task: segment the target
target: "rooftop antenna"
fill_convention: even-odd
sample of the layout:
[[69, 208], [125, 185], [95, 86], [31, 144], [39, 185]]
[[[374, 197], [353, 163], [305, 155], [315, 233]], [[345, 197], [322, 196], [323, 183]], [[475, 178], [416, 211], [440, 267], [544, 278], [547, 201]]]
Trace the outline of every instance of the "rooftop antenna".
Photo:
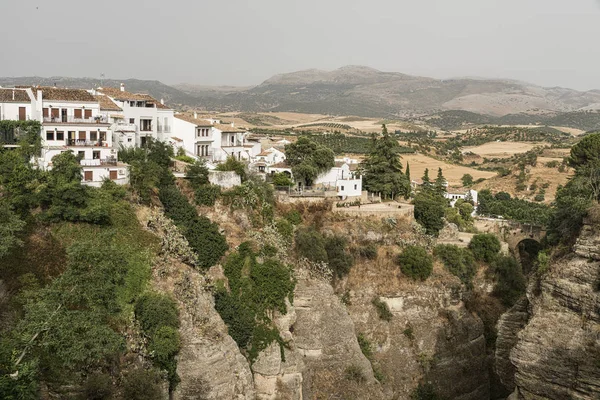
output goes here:
[[103, 87], [103, 79], [105, 78], [105, 74], [103, 73], [101, 73], [100, 76], [100, 87]]

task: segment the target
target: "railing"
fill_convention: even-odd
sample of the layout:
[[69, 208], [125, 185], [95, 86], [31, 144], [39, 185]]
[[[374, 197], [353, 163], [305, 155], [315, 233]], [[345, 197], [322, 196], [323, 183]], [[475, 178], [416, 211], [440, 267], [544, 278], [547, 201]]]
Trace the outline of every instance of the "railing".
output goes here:
[[74, 123], [93, 124], [108, 123], [108, 118], [101, 116], [87, 117], [79, 117], [77, 118], [73, 116], [58, 116], [56, 117], [43, 117], [43, 122], [50, 123]]
[[125, 123], [117, 123], [115, 129], [113, 130], [118, 131], [133, 131], [133, 132], [137, 131], [137, 125], [133, 124]]
[[73, 146], [94, 147], [110, 147], [110, 144], [106, 141], [99, 140], [93, 141], [82, 139], [67, 139], [66, 142], [66, 146]]
[[80, 165], [85, 166], [101, 166], [105, 165], [116, 166], [117, 164], [117, 159], [115, 158], [106, 158], [104, 159], [84, 159], [80, 160]]

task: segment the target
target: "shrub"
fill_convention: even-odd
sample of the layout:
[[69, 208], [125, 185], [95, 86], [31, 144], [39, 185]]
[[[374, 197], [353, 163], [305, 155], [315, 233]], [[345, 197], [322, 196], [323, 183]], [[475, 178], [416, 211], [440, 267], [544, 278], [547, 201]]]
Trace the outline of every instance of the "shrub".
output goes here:
[[361, 351], [366, 358], [370, 360], [371, 359], [373, 355], [373, 351], [372, 346], [370, 342], [364, 335], [364, 334], [360, 333], [357, 337], [358, 343], [360, 347]]
[[243, 162], [236, 160], [236, 158], [232, 156], [229, 156], [224, 163], [217, 165], [216, 170], [219, 171], [233, 171], [237, 173], [240, 177], [242, 182], [246, 181], [248, 176], [246, 170], [246, 166]]
[[473, 177], [472, 175], [468, 174], [464, 174], [461, 179], [463, 186], [468, 187], [472, 186], [474, 184]]
[[209, 171], [205, 164], [204, 159], [186, 167], [186, 176], [194, 189], [200, 188], [200, 186], [209, 184]]
[[369, 243], [367, 244], [362, 246], [358, 248], [358, 254], [362, 257], [369, 260], [374, 260], [376, 259], [378, 254], [377, 245], [373, 243]]
[[275, 227], [277, 231], [283, 238], [288, 244], [292, 242], [294, 235], [294, 226], [286, 219], [284, 219], [280, 218], [275, 221]]
[[436, 392], [434, 386], [428, 382], [424, 384], [420, 383], [416, 389], [412, 392], [411, 396], [411, 400], [440, 400], [440, 398]]
[[175, 158], [175, 159], [189, 164], [193, 164], [195, 161], [196, 160], [192, 157], [185, 155], [177, 155]]
[[501, 249], [501, 244], [497, 237], [492, 234], [479, 234], [474, 236], [469, 244], [469, 248], [476, 260], [480, 261], [484, 261], [489, 263], [495, 260], [498, 254]]
[[295, 238], [295, 245], [297, 253], [300, 257], [304, 257], [313, 262], [328, 262], [328, 256], [325, 247], [325, 241], [322, 235], [313, 227], [308, 228], [302, 228], [297, 230]]
[[427, 234], [433, 235], [437, 235], [444, 225], [443, 219], [445, 214], [445, 210], [447, 205], [447, 200], [442, 196], [425, 192], [423, 192], [416, 195], [414, 202], [414, 212], [415, 220], [423, 226], [426, 230]]
[[375, 307], [380, 319], [381, 319], [388, 322], [392, 320], [393, 315], [390, 310], [388, 304], [383, 301], [382, 301], [377, 297], [375, 297], [372, 301], [372, 303]]
[[560, 163], [556, 160], [552, 160], [552, 161], [546, 163], [545, 166], [548, 168], [556, 168], [558, 167]]
[[408, 339], [413, 340], [414, 340], [414, 335], [413, 328], [410, 326], [403, 331], [403, 333]]
[[283, 172], [279, 172], [281, 173], [275, 173], [272, 177], [272, 182], [274, 186], [279, 187], [286, 187], [293, 186], [294, 182], [290, 179], [289, 175]]
[[181, 344], [178, 330], [170, 326], [160, 326], [152, 336], [148, 349], [151, 352], [154, 363], [159, 367], [167, 371], [170, 383], [173, 385], [179, 381], [176, 371], [177, 364], [175, 358], [180, 349]]
[[460, 248], [455, 245], [438, 245], [434, 250], [434, 255], [442, 261], [449, 272], [458, 277], [466, 285], [470, 286], [472, 279], [476, 272], [475, 260], [471, 252], [467, 249]]
[[123, 395], [125, 399], [132, 400], [162, 400], [162, 391], [160, 385], [160, 379], [159, 374], [154, 371], [150, 370], [137, 369], [128, 373], [123, 382]]
[[220, 186], [216, 185], [208, 184], [200, 185], [195, 192], [195, 198], [196, 204], [201, 205], [210, 206], [214, 206], [217, 199], [220, 196], [221, 190]]
[[135, 308], [135, 315], [141, 326], [143, 331], [148, 335], [152, 335], [161, 327], [166, 326], [174, 328], [179, 328], [179, 317], [176, 303], [168, 296], [156, 293], [148, 293], [141, 296], [136, 303]]
[[497, 280], [494, 290], [494, 294], [501, 299], [502, 302], [505, 306], [510, 307], [515, 304], [518, 299], [525, 293], [526, 285], [526, 281], [520, 266], [513, 257], [502, 256], [498, 258], [494, 264], [494, 268]]
[[347, 241], [344, 237], [338, 236], [331, 236], [326, 238], [325, 239], [325, 249], [327, 254], [329, 266], [338, 278], [340, 278], [348, 274], [355, 261], [352, 256], [347, 250]]
[[83, 391], [86, 399], [91, 400], [107, 400], [111, 398], [113, 393], [113, 389], [112, 380], [110, 376], [106, 374], [98, 373], [94, 373], [87, 378], [84, 384]]
[[545, 194], [541, 193], [539, 193], [534, 197], [534, 201], [539, 202], [541, 202], [545, 200]]
[[426, 280], [430, 275], [433, 269], [433, 262], [431, 257], [424, 248], [416, 246], [407, 246], [402, 253], [397, 256], [396, 262], [401, 268], [403, 274], [415, 280]]
[[347, 367], [344, 373], [345, 378], [350, 381], [352, 381], [358, 383], [362, 383], [366, 381], [366, 379], [362, 370], [359, 365], [354, 365], [354, 364], [348, 367]]
[[284, 215], [284, 218], [292, 224], [294, 225], [298, 225], [302, 223], [302, 217], [299, 211], [295, 210], [291, 210]]
[[216, 264], [229, 248], [224, 236], [219, 231], [219, 226], [203, 216], [197, 216], [184, 226], [183, 233], [188, 241], [191, 248], [195, 251], [198, 256], [199, 264], [201, 268], [207, 269]]

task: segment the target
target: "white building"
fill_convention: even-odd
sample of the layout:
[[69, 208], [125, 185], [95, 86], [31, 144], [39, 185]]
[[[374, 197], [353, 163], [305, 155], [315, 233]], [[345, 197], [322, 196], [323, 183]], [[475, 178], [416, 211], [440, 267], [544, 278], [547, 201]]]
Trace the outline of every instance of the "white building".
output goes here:
[[215, 154], [219, 154], [219, 149], [221, 145], [221, 134], [214, 129], [210, 121], [199, 119], [197, 114], [192, 115], [179, 113], [175, 114], [173, 134], [169, 141], [176, 147], [183, 148], [186, 155], [211, 162], [215, 162]]
[[29, 88], [0, 88], [0, 120], [19, 120], [23, 121], [30, 120], [34, 120], [38, 119], [34, 113], [35, 107], [34, 99], [32, 90]]
[[453, 190], [445, 192], [445, 198], [449, 199], [452, 207], [453, 207], [457, 200], [462, 199], [468, 199], [472, 200], [475, 207], [478, 205], [478, 192], [472, 189], [464, 190]]
[[355, 172], [357, 164], [350, 164], [344, 161], [336, 161], [334, 166], [328, 171], [318, 176], [314, 181], [313, 186], [317, 187], [319, 186], [331, 188], [335, 188], [338, 196], [344, 198], [361, 196], [362, 192], [362, 176], [361, 176]]
[[106, 95], [121, 111], [114, 109], [103, 109], [102, 115], [113, 124], [115, 135], [115, 144], [118, 148], [121, 144], [125, 147], [144, 146], [149, 138], [160, 141], [167, 142], [171, 135], [174, 122], [174, 111], [166, 106], [163, 101], [158, 101], [149, 95], [132, 93], [125, 91], [125, 87], [122, 83], [120, 88], [101, 88], [91, 91], [93, 95]]

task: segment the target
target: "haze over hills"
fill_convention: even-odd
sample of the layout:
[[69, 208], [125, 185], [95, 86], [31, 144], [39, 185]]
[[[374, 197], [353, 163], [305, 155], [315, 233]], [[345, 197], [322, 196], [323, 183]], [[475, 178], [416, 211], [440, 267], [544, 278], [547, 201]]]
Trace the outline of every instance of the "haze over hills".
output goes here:
[[347, 66], [331, 71], [312, 69], [273, 76], [257, 86], [246, 88], [223, 86], [216, 87], [186, 84], [169, 86], [157, 81], [104, 79], [54, 77], [50, 78], [29, 77], [17, 78], [0, 78], [0, 85], [4, 86], [28, 84], [55, 85], [67, 87], [88, 88], [100, 86], [118, 86], [121, 82], [125, 83], [127, 90], [148, 93], [157, 98], [163, 98], [174, 107], [197, 107], [208, 110], [221, 111], [290, 111], [339, 115], [353, 115], [367, 117], [402, 117], [414, 115], [425, 115], [448, 110], [459, 110], [492, 116], [500, 116], [523, 113], [536, 115], [600, 109], [600, 90], [580, 91], [560, 87], [546, 88], [519, 81], [477, 78], [457, 78], [442, 80], [393, 72], [384, 72], [364, 66]]

